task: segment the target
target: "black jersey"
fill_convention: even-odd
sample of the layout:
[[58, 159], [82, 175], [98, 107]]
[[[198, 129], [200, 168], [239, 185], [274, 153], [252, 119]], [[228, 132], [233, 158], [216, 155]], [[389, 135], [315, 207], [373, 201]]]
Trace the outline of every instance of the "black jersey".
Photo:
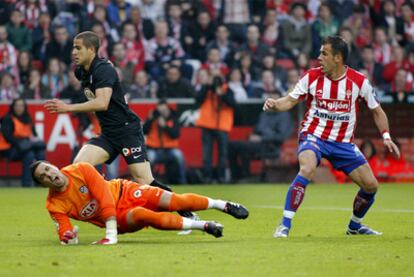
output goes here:
[[75, 70], [75, 75], [77, 79], [81, 81], [82, 87], [86, 97], [90, 100], [96, 97], [95, 93], [97, 89], [108, 87], [112, 88], [112, 93], [108, 108], [106, 111], [96, 112], [103, 133], [107, 135], [120, 134], [125, 131], [125, 127], [129, 125], [139, 125], [140, 119], [136, 114], [129, 109], [125, 99], [125, 92], [119, 80], [118, 75], [113, 65], [108, 60], [95, 57], [88, 72], [78, 66]]

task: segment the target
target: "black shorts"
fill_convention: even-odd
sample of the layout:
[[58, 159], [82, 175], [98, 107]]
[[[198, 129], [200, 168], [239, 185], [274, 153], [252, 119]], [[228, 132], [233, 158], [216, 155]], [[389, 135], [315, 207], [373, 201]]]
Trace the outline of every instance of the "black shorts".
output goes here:
[[104, 134], [102, 134], [99, 136], [91, 139], [88, 143], [99, 147], [103, 149], [109, 153], [110, 157], [105, 163], [109, 164], [120, 154], [123, 156], [127, 164], [141, 163], [148, 160], [144, 137], [141, 128], [137, 129], [133, 131], [129, 131], [125, 134], [117, 136], [110, 137]]

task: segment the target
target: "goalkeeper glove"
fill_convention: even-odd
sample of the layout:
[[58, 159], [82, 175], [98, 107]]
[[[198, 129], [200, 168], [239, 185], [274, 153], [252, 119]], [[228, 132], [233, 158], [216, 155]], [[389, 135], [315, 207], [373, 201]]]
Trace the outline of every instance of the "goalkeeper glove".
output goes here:
[[60, 242], [61, 242], [62, 245], [67, 245], [78, 244], [79, 242], [78, 233], [79, 229], [78, 226], [75, 226], [74, 225], [73, 230], [64, 231], [66, 232], [63, 235], [63, 237]]

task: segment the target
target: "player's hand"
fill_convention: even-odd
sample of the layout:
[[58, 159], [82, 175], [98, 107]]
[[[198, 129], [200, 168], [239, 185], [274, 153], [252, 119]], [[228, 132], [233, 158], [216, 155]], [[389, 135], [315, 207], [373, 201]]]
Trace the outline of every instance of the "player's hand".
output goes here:
[[395, 143], [390, 139], [384, 139], [384, 144], [387, 148], [389, 152], [393, 155], [395, 159], [399, 160], [400, 158], [400, 151]]
[[114, 237], [106, 237], [98, 241], [93, 242], [92, 244], [95, 245], [112, 245], [117, 244], [117, 240], [118, 241], [116, 236]]
[[79, 230], [78, 226], [74, 226], [73, 230], [69, 230], [65, 232], [61, 241], [61, 244], [64, 245], [72, 245], [77, 244], [79, 243], [79, 239], [78, 234]]
[[44, 106], [46, 110], [47, 110], [51, 113], [61, 113], [68, 112], [69, 110], [69, 105], [62, 101], [62, 100], [57, 99], [53, 99], [51, 100], [47, 100]]
[[265, 102], [263, 107], [263, 111], [272, 111], [276, 110], [276, 100], [277, 99], [267, 98]]

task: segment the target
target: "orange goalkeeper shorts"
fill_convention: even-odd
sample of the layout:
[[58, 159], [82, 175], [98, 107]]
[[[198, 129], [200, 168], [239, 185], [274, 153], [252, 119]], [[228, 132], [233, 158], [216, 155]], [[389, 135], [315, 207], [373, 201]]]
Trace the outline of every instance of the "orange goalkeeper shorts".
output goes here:
[[162, 195], [164, 191], [160, 188], [147, 185], [143, 185], [127, 180], [122, 180], [122, 190], [120, 198], [117, 205], [117, 215], [118, 229], [120, 233], [136, 231], [138, 229], [131, 229], [127, 222], [127, 213], [132, 209], [136, 207], [142, 207], [154, 211], [158, 211], [158, 206]]

